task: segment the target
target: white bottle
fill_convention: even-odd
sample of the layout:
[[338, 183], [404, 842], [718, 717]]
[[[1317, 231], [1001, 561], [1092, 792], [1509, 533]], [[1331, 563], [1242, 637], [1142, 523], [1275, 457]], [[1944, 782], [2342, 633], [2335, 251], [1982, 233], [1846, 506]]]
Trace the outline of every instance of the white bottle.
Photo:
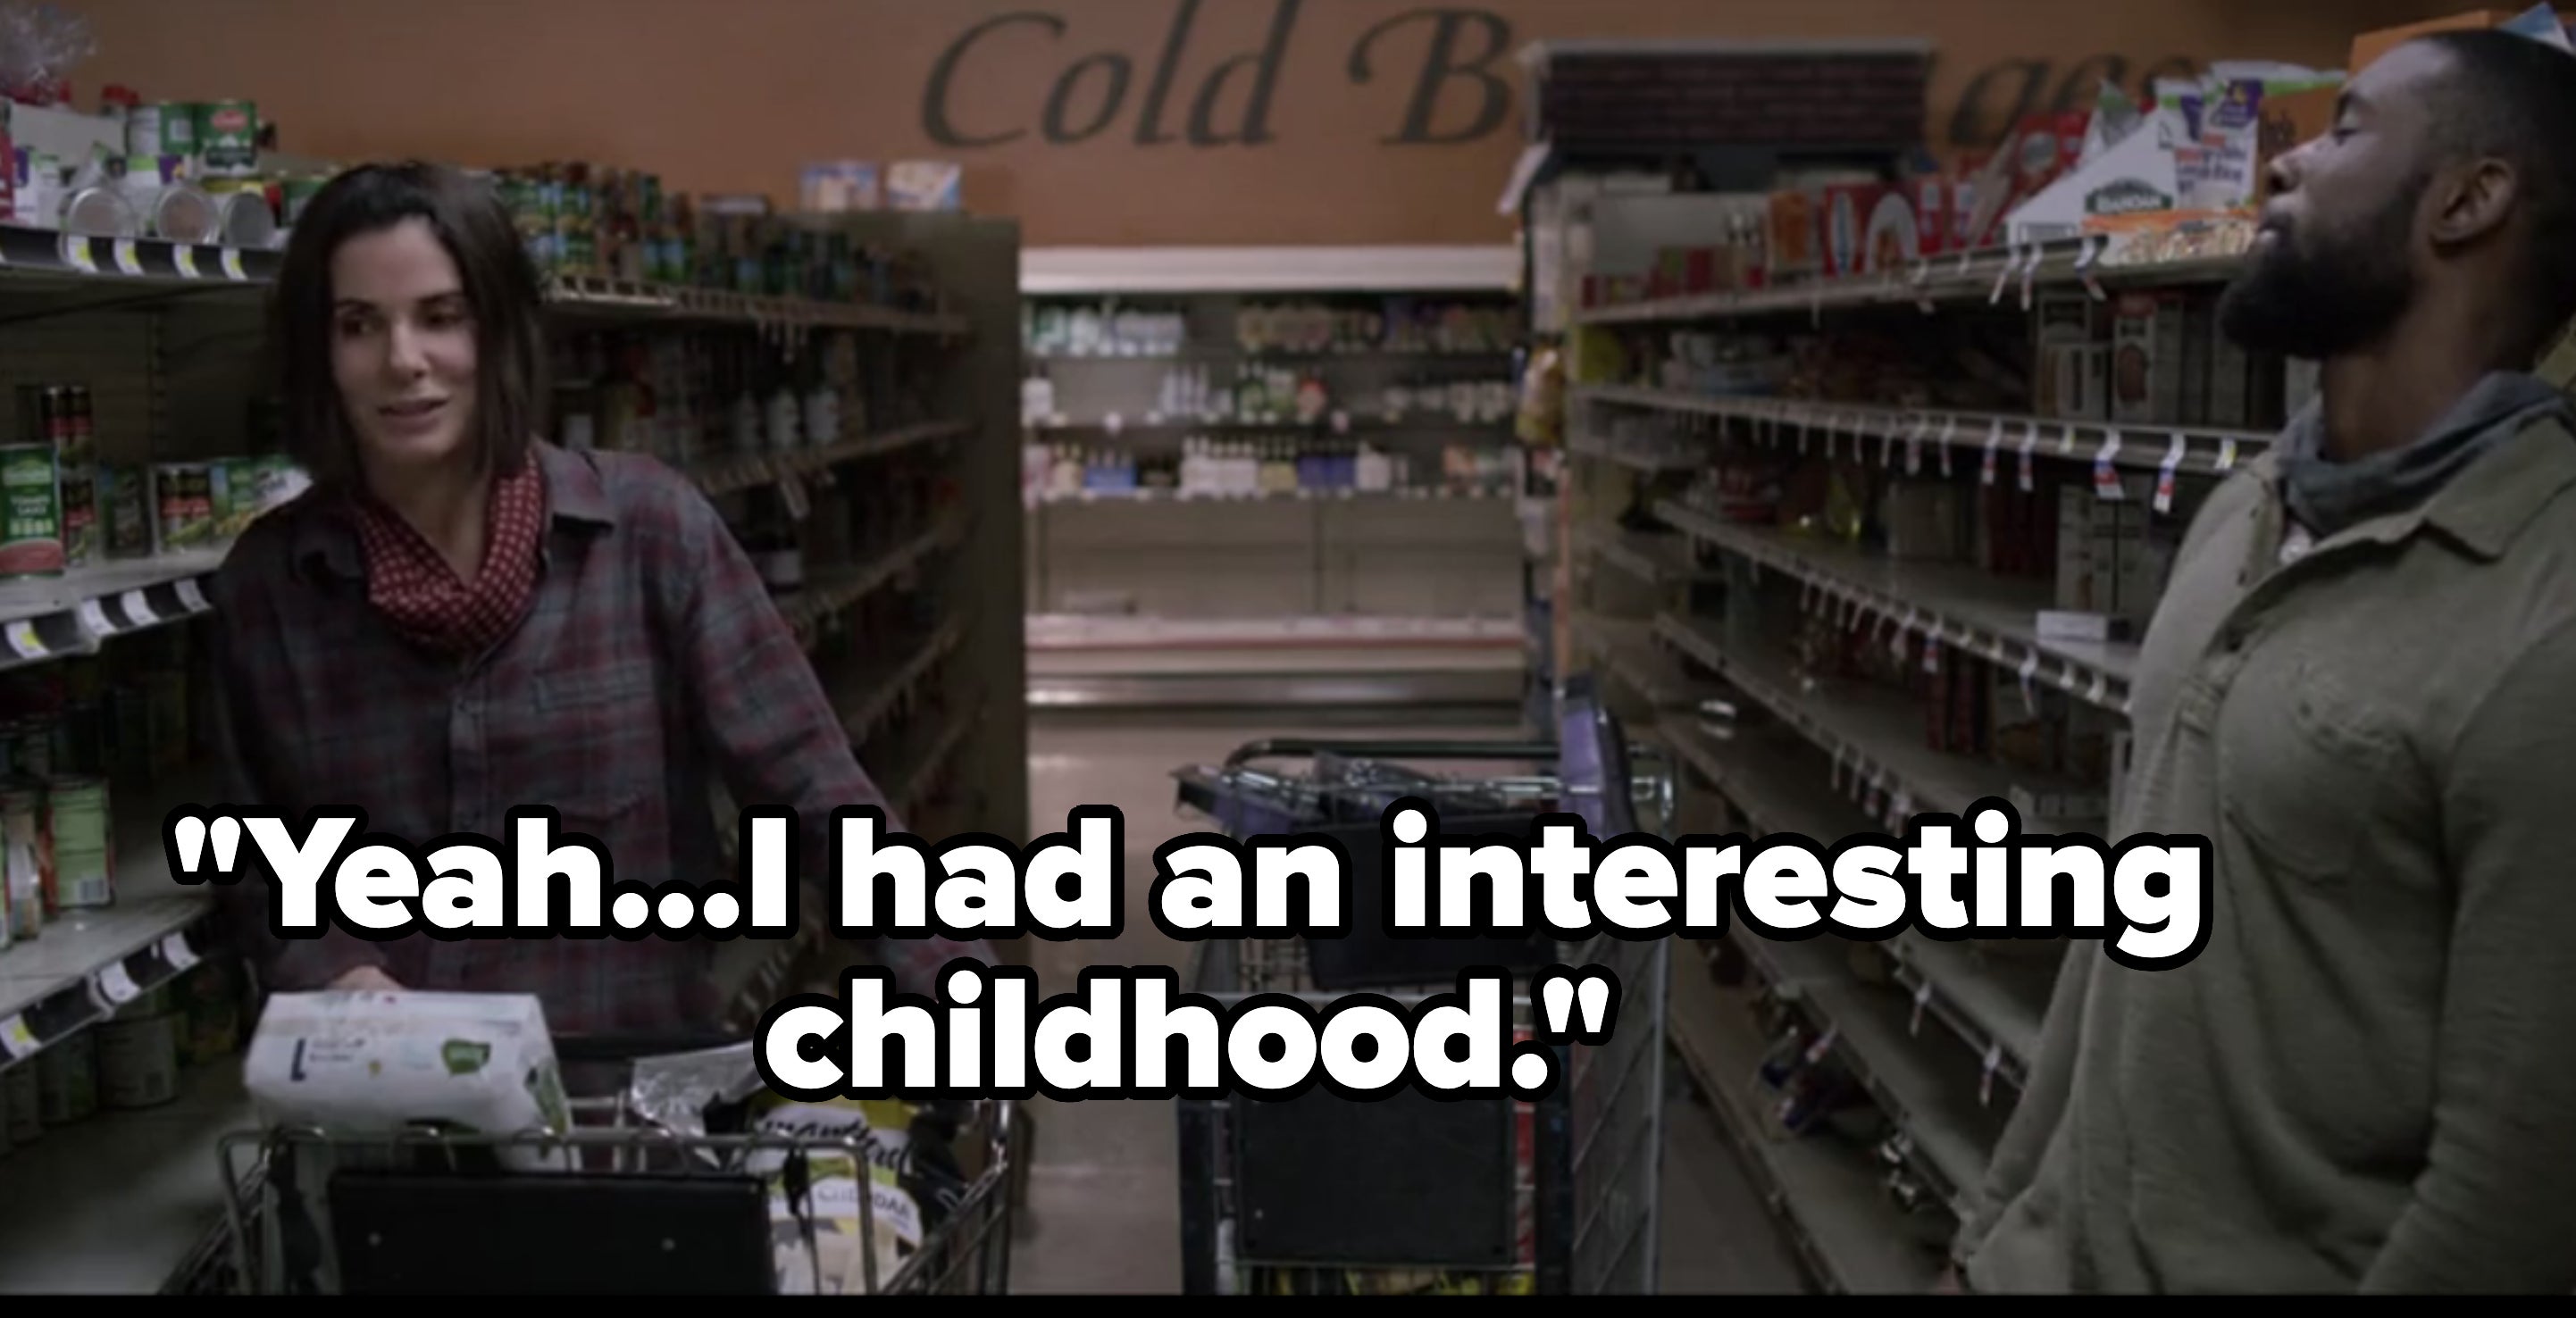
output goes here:
[[1378, 451], [1371, 445], [1363, 444], [1356, 460], [1356, 486], [1364, 492], [1383, 493], [1391, 489], [1393, 482], [1393, 470], [1388, 456]]

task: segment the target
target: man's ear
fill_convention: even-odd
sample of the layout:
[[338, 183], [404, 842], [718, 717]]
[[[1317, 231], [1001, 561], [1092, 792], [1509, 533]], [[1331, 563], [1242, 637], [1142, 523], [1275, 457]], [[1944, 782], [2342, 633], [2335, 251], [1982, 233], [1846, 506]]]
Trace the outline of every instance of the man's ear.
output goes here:
[[2519, 180], [2512, 166], [2501, 158], [2483, 157], [2444, 172], [2436, 184], [2439, 205], [2434, 216], [2430, 236], [2436, 246], [2452, 247], [2476, 241], [2506, 224], [2519, 197]]

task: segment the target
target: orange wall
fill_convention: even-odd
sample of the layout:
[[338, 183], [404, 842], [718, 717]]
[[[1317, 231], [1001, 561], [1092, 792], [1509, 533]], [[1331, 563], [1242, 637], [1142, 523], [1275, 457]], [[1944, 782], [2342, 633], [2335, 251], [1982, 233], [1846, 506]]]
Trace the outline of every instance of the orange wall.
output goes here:
[[[1435, 30], [1431, 19], [1395, 25], [1370, 47], [1376, 78], [1352, 79], [1353, 49], [1373, 26], [1429, 8], [1403, 0], [1203, 0], [1168, 93], [1164, 130], [1179, 134], [1208, 75], [1231, 56], [1260, 50], [1281, 4], [1294, 5], [1268, 118], [1271, 140], [1254, 145], [1138, 144], [1138, 122], [1181, 0], [139, 0], [68, 0], [92, 21], [100, 53], [75, 73], [84, 100], [105, 83], [128, 83], [150, 99], [254, 98], [283, 131], [285, 150], [339, 159], [410, 152], [487, 166], [577, 157], [654, 169], [676, 188], [794, 195], [797, 167], [807, 159], [929, 157], [962, 160], [972, 209], [1022, 216], [1029, 244], [1484, 243], [1509, 237], [1492, 207], [1521, 143], [1521, 105], [1475, 141], [1387, 145], [1404, 121]], [[1510, 50], [1534, 39], [1589, 37], [1924, 37], [1937, 47], [1929, 133], [1945, 146], [1955, 127], [1993, 132], [2034, 71], [2046, 97], [2096, 56], [2120, 61], [2132, 81], [2166, 61], [2263, 56], [2340, 68], [2352, 31], [2450, 8], [2405, 0], [1557, 0], [1477, 0], [1461, 6], [1508, 25]], [[1126, 59], [1129, 85], [1118, 119], [1080, 144], [1051, 144], [1038, 130], [1052, 86], [1073, 62], [1110, 51]], [[1048, 12], [1063, 31], [1024, 21], [993, 28], [958, 61], [949, 102], [959, 132], [1020, 135], [993, 147], [940, 147], [925, 130], [925, 92], [944, 50], [985, 19]], [[1450, 81], [1434, 131], [1471, 127], [1481, 99], [1477, 83]], [[1099, 105], [1114, 60], [1100, 61], [1067, 110], [1076, 127]], [[1217, 110], [1218, 127], [1242, 123], [1250, 78], [1238, 72]], [[1497, 26], [1480, 19], [1460, 27], [1456, 58], [1473, 60]]]

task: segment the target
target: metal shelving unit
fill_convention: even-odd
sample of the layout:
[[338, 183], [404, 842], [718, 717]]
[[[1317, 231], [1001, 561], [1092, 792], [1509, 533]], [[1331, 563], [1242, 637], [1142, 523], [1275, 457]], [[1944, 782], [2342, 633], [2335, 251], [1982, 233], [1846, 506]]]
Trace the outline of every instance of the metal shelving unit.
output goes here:
[[[585, 279], [555, 279], [547, 295], [554, 322], [567, 329], [733, 326], [773, 337], [857, 332], [874, 351], [911, 343], [940, 357], [935, 371], [910, 361], [908, 379], [927, 379], [931, 420], [888, 427], [826, 447], [708, 458], [687, 473], [714, 500], [770, 485], [829, 484], [875, 460], [928, 448], [940, 453], [952, 499], [883, 551], [844, 565], [820, 565], [782, 612], [808, 636], [879, 591], [929, 582], [943, 611], [921, 645], [855, 673], [823, 672], [857, 743], [879, 735], [890, 709], [936, 680], [952, 692], [954, 715], [911, 733], [899, 792], [908, 806], [951, 784], [949, 828], [1020, 838], [1027, 833], [1020, 610], [975, 605], [1019, 598], [1018, 466], [1009, 441], [1018, 401], [1016, 223], [948, 215], [869, 215], [812, 220], [921, 255], [942, 295], [937, 308], [832, 304]], [[263, 291], [278, 269], [276, 252], [86, 239], [0, 225], [0, 326], [41, 321], [42, 354], [14, 354], [8, 378], [88, 380], [96, 394], [102, 452], [119, 461], [180, 459], [241, 451], [234, 423], [252, 385]], [[251, 1120], [235, 1063], [187, 1070], [177, 1102], [63, 1126], [0, 1160], [0, 1292], [148, 1292], [164, 1287], [174, 1269], [222, 1260], [201, 1247], [222, 1210], [212, 1142]], [[0, 1074], [31, 1063], [125, 1002], [179, 978], [211, 953], [208, 892], [169, 880], [159, 827], [170, 806], [220, 795], [202, 770], [114, 800], [117, 905], [93, 912], [66, 912], [35, 939], [0, 950]], [[209, 610], [205, 581], [225, 557], [220, 546], [187, 554], [104, 561], [56, 577], [0, 584], [0, 670], [86, 655], [127, 634], [188, 621]], [[780, 965], [745, 967], [746, 993], [773, 994], [786, 980]]]
[[[1792, 527], [1743, 521], [1681, 489], [1722, 452], [1838, 461], [1869, 475], [2023, 492], [2093, 474], [2095, 488], [2135, 502], [2164, 482], [2221, 480], [2267, 447], [2269, 434], [2209, 426], [2068, 420], [2022, 413], [1760, 396], [1715, 396], [1625, 382], [1574, 381], [1567, 392], [1571, 548], [1624, 587], [1576, 578], [1587, 603], [1555, 602], [1572, 616], [1574, 650], [1657, 715], [1657, 732], [1691, 785], [1752, 837], [1789, 832], [1823, 844], [1995, 797], [2099, 798], [2048, 776], [1931, 748], [1924, 699], [1884, 685], [1808, 677], [1781, 631], [1793, 603], [1912, 659], [1937, 641], [1943, 657], [1989, 665], [2005, 680], [1988, 691], [2061, 692], [2069, 705], [2124, 718], [2139, 658], [2136, 644], [2042, 636], [2039, 621], [2057, 598], [2046, 582], [2001, 577], [1970, 563], [1901, 560]], [[1873, 946], [1832, 937], [1779, 943], [1736, 928], [1725, 942], [1756, 983], [1740, 990], [1687, 963], [1676, 968], [1672, 1041], [1824, 1289], [1922, 1293], [1939, 1270], [1941, 1243], [1927, 1238], [1923, 1199], [1909, 1210], [1878, 1183], [1893, 1159], [1953, 1217], [1977, 1182], [2035, 1060], [2064, 940], [1940, 940], [1909, 929]], [[2239, 258], [2135, 262], [2100, 239], [1955, 254], [1884, 274], [1581, 310], [1573, 318], [1593, 334], [1701, 326], [1761, 333], [1829, 328], [1828, 314], [1915, 315], [2034, 309], [2040, 288], [2084, 288], [2106, 303], [2118, 289], [2213, 285], [2233, 273]], [[1897, 1134], [1874, 1151], [1823, 1131], [1793, 1138], [1771, 1107], [1778, 1095], [1753, 1077], [1767, 1053], [1753, 1007], [1767, 999], [1797, 1018]], [[2107, 832], [2102, 819], [2023, 819], [2029, 832]], [[1645, 549], [1641, 516], [1662, 528]]]

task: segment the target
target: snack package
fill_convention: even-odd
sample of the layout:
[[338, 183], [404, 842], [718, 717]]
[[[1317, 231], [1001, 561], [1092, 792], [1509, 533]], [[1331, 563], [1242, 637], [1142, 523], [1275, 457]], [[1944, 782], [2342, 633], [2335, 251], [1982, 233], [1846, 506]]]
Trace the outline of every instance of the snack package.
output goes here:
[[[965, 1110], [963, 1105], [893, 1101], [798, 1103], [767, 1092], [754, 1067], [750, 1043], [718, 1049], [637, 1061], [627, 1099], [631, 1111], [654, 1127], [685, 1136], [743, 1133], [795, 1139], [806, 1146], [802, 1155], [783, 1149], [755, 1150], [737, 1170], [761, 1177], [769, 1189], [779, 1290], [783, 1294], [864, 1294], [869, 1288], [867, 1253], [873, 1256], [876, 1286], [881, 1291], [955, 1210], [969, 1186], [955, 1149]], [[859, 1196], [868, 1195], [864, 1222]]]
[[[569, 1108], [541, 1005], [535, 996], [422, 992], [326, 992], [274, 995], [261, 1017], [245, 1062], [245, 1084], [266, 1122], [366, 1134], [429, 1126], [490, 1133], [569, 1128]], [[534, 1169], [545, 1155], [532, 1149], [508, 1152], [504, 1163]]]

